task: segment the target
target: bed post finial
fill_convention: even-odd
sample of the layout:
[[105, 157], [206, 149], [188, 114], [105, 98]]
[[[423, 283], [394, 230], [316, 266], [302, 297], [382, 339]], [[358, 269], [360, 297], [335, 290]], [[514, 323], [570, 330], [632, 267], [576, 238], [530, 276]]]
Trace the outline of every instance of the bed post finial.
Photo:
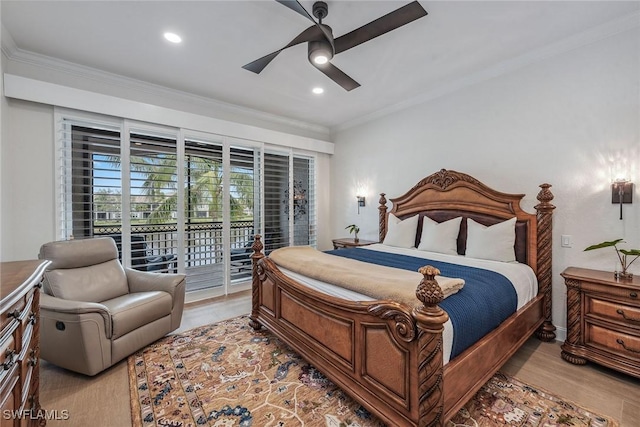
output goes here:
[[251, 248], [253, 252], [251, 256], [252, 262], [252, 311], [250, 318], [249, 325], [256, 330], [261, 329], [261, 324], [257, 321], [258, 317], [260, 298], [259, 299], [260, 283], [258, 269], [258, 262], [265, 256], [262, 252], [263, 246], [260, 233], [254, 236], [254, 242]]
[[555, 207], [551, 202], [554, 196], [550, 190], [551, 184], [544, 183], [540, 185], [541, 189], [536, 198], [540, 203], [535, 206], [537, 213], [536, 217], [537, 221], [537, 275], [540, 292], [544, 294], [543, 305], [543, 313], [545, 320], [536, 333], [539, 339], [543, 341], [550, 341], [556, 338], [555, 329], [556, 329], [551, 320], [552, 314], [552, 300], [551, 296], [552, 286], [552, 217]]
[[385, 193], [380, 193], [379, 206], [379, 243], [383, 242], [384, 238], [386, 235], [386, 228], [387, 208], [386, 204], [387, 200], [385, 197]]
[[444, 325], [449, 318], [448, 314], [437, 305], [445, 298], [442, 291], [435, 278], [440, 272], [437, 268], [427, 265], [417, 270], [424, 276], [417, 288], [416, 295], [423, 305], [419, 307], [414, 308], [412, 314], [415, 319], [418, 332], [417, 336], [419, 353], [418, 360], [422, 362], [418, 370], [419, 426], [442, 426], [444, 421], [444, 410], [443, 377], [444, 370], [442, 362], [442, 333]]

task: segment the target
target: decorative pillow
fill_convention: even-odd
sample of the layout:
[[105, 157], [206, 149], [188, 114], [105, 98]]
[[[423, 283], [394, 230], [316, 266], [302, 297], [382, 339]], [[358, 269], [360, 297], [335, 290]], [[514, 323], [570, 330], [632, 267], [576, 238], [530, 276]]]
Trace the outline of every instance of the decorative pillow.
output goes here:
[[424, 215], [421, 237], [418, 250], [442, 253], [446, 254], [457, 255], [457, 243], [462, 217], [458, 217], [439, 223]]
[[383, 242], [386, 245], [405, 248], [411, 248], [415, 247], [415, 240], [417, 229], [418, 220], [419, 216], [418, 215], [402, 220], [398, 219], [395, 215], [389, 213], [387, 232]]
[[469, 218], [467, 221], [467, 234], [466, 251], [465, 256], [472, 258], [476, 258], [506, 262], [516, 262], [514, 245], [515, 243], [515, 231], [516, 217], [490, 226], [482, 225]]

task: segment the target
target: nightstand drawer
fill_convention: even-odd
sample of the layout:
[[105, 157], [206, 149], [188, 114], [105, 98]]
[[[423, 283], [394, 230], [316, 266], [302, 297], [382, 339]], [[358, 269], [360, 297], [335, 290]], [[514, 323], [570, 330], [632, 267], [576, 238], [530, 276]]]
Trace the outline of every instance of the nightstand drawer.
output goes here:
[[634, 305], [640, 307], [640, 289], [630, 289], [622, 287], [617, 287], [606, 284], [601, 284], [590, 282], [582, 282], [582, 289], [589, 294], [593, 294], [595, 293], [609, 297], [613, 297], [620, 300], [622, 303]]
[[601, 318], [622, 322], [632, 327], [636, 326], [640, 326], [640, 307], [629, 306], [586, 296], [586, 313], [590, 315], [594, 315]]
[[603, 348], [614, 352], [618, 354], [622, 354], [626, 358], [640, 361], [640, 337], [627, 334], [617, 331], [608, 329], [595, 325], [587, 323], [586, 328], [586, 344]]

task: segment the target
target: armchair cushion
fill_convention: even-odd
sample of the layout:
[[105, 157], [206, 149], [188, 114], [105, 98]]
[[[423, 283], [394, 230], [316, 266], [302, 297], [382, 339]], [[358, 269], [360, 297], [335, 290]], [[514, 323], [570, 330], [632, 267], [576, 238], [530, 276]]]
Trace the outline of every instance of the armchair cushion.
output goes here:
[[61, 241], [48, 243], [42, 246], [39, 257], [43, 259], [48, 259], [52, 261], [44, 275], [44, 289], [46, 293], [59, 298], [78, 301], [97, 302], [117, 297], [128, 293], [129, 289], [124, 271], [118, 260], [118, 255], [116, 246], [112, 239], [88, 239], [84, 240]]
[[51, 295], [59, 298], [78, 301], [99, 302], [127, 294], [129, 290], [125, 274], [123, 269], [117, 260], [112, 260], [101, 264], [71, 269], [59, 269], [45, 272], [45, 291]]
[[113, 332], [112, 339], [116, 339], [142, 326], [169, 315], [171, 311], [173, 301], [170, 295], [166, 292], [158, 291], [152, 292], [142, 292], [129, 294], [102, 302], [103, 305], [107, 307], [111, 314]]

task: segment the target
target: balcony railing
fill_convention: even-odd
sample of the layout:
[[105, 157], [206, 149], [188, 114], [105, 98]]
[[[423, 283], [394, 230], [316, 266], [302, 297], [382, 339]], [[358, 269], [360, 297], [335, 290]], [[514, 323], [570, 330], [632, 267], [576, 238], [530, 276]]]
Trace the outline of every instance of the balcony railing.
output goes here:
[[[187, 290], [192, 290], [223, 285], [223, 266], [225, 250], [223, 242], [223, 222], [200, 222], [185, 225], [185, 271], [187, 275]], [[131, 226], [131, 259], [133, 267], [141, 270], [163, 272], [175, 272], [177, 267], [178, 229], [177, 224], [138, 224]], [[250, 253], [248, 249], [252, 242], [254, 231], [254, 221], [236, 221], [230, 223], [230, 252], [232, 259], [231, 279], [248, 278], [250, 264], [249, 257]], [[112, 236], [119, 240], [122, 233], [121, 225], [106, 226], [94, 226], [94, 236]], [[238, 259], [237, 251], [244, 248], [242, 259]]]

